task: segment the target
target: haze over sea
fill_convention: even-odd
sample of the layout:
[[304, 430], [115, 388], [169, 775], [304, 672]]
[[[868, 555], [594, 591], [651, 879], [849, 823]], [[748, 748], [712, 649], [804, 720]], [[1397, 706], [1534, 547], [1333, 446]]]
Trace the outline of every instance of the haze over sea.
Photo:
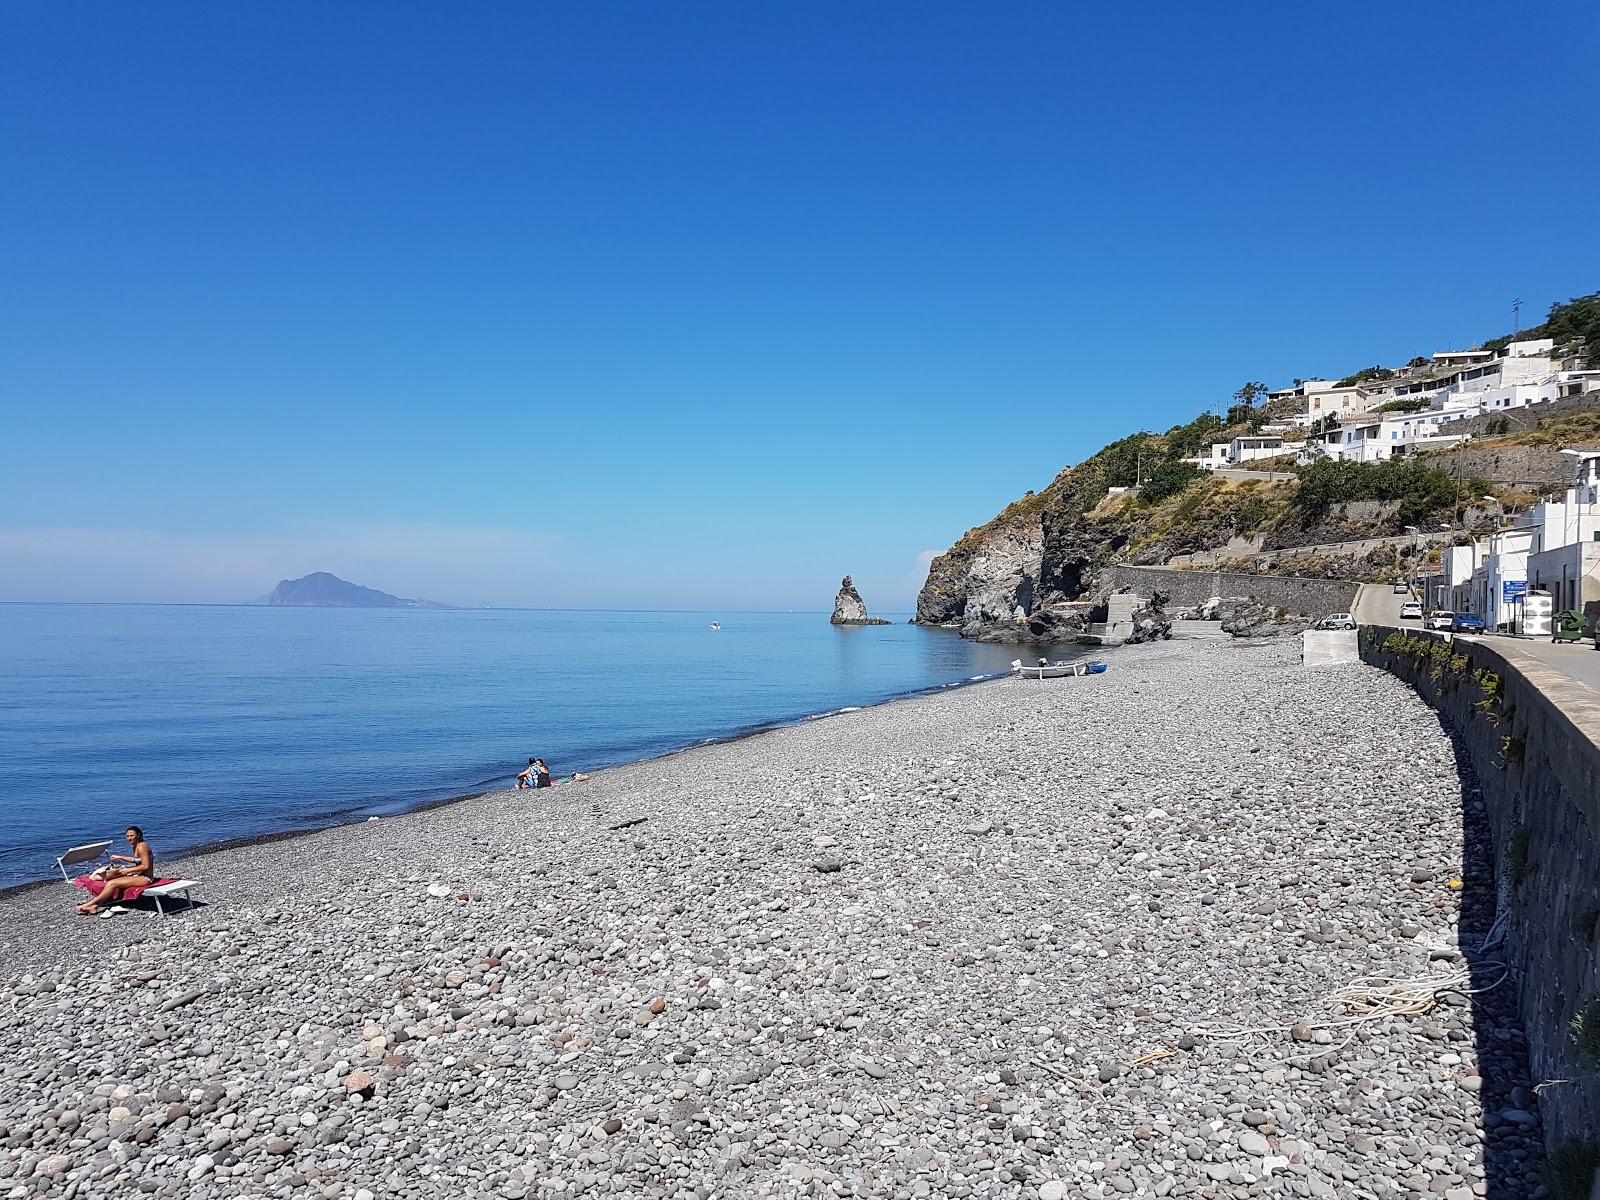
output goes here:
[[539, 755], [561, 776], [656, 755], [836, 710], [952, 685], [1005, 670], [1018, 648], [974, 644], [949, 631], [904, 625], [835, 629], [822, 614], [513, 610], [423, 611], [206, 606], [0, 604], [0, 793], [6, 797], [8, 830], [0, 849], [0, 887], [46, 878], [66, 846], [118, 836], [127, 823], [141, 824], [161, 854], [231, 839], [274, 834], [400, 811], [461, 794], [508, 786], [529, 756]]

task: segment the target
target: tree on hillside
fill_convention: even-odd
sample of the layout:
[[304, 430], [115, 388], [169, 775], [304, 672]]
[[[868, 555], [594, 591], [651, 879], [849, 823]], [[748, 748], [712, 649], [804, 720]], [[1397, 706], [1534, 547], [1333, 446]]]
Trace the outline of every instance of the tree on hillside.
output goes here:
[[1402, 523], [1416, 523], [1430, 514], [1451, 508], [1467, 489], [1446, 471], [1408, 459], [1392, 459], [1376, 464], [1328, 460], [1313, 463], [1300, 471], [1293, 504], [1306, 518], [1319, 518], [1335, 505], [1360, 500], [1394, 500], [1400, 502], [1397, 517]]
[[1149, 434], [1141, 432], [1121, 439], [1106, 446], [1093, 457], [1097, 459], [1104, 487], [1131, 486], [1138, 482], [1141, 461], [1147, 469], [1160, 459], [1146, 444], [1150, 438]]
[[1169, 457], [1180, 458], [1197, 456], [1207, 449], [1215, 434], [1219, 433], [1224, 427], [1222, 419], [1211, 413], [1204, 413], [1189, 423], [1172, 427], [1165, 436]]
[[1141, 504], [1154, 504], [1181, 492], [1202, 478], [1210, 478], [1209, 473], [1189, 463], [1177, 462], [1166, 462], [1154, 468], [1147, 476], [1138, 497]]
[[1342, 387], [1357, 386], [1368, 382], [1381, 381], [1393, 377], [1394, 371], [1378, 364], [1359, 371], [1338, 381], [1337, 386]]
[[1485, 341], [1482, 348], [1494, 350], [1502, 349], [1513, 340], [1553, 339], [1557, 351], [1571, 348], [1586, 354], [1592, 363], [1600, 361], [1600, 291], [1552, 305], [1547, 319], [1543, 324], [1515, 335], [1505, 335]]

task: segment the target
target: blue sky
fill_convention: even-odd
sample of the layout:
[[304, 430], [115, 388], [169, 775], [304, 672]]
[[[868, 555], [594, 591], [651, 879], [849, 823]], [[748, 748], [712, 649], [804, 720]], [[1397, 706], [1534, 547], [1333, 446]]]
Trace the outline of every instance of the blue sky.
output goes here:
[[243, 600], [317, 568], [395, 592], [469, 604], [823, 609], [848, 570], [877, 609], [908, 609], [928, 554], [1116, 436], [1186, 420], [1250, 380], [1338, 374], [1507, 332], [1515, 296], [1531, 324], [1555, 301], [1600, 288], [1594, 4], [927, 5], [81, 4], [17, 0], [0, 7], [0, 418], [0, 600]]

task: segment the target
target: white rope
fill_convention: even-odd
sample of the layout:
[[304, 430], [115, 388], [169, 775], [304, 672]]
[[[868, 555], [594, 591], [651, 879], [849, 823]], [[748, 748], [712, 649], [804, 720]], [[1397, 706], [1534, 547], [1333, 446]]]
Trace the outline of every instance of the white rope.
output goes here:
[[[1478, 988], [1470, 988], [1471, 974], [1466, 970], [1401, 979], [1379, 976], [1361, 977], [1321, 998], [1329, 1005], [1344, 1008], [1350, 1015], [1298, 1022], [1290, 1026], [1271, 1026], [1216, 1028], [1196, 1027], [1188, 1031], [1194, 1036], [1229, 1041], [1258, 1036], [1286, 1034], [1297, 1028], [1330, 1031], [1395, 1016], [1424, 1014], [1432, 1010], [1440, 993], [1453, 991], [1468, 995], [1490, 991], [1504, 981], [1510, 970], [1503, 962], [1483, 964], [1500, 968], [1500, 973], [1491, 984]], [[1321, 1048], [1307, 1057], [1332, 1052], [1326, 1048]]]

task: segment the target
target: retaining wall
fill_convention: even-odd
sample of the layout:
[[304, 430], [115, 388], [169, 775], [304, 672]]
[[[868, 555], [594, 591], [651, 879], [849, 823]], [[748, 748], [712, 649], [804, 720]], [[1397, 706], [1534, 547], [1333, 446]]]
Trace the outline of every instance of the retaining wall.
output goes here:
[[1572, 478], [1572, 459], [1561, 454], [1558, 445], [1545, 447], [1466, 442], [1457, 449], [1435, 451], [1419, 456], [1419, 461], [1465, 478], [1476, 477], [1495, 483], [1537, 491], [1570, 485]]
[[1475, 772], [1489, 817], [1507, 929], [1501, 956], [1514, 968], [1534, 1082], [1559, 1081], [1537, 1091], [1547, 1142], [1551, 1150], [1600, 1141], [1600, 911], [1600, 697], [1503, 639], [1451, 641], [1418, 631], [1364, 625], [1359, 638], [1362, 659], [1407, 681], [1447, 721]]
[[1586, 412], [1600, 410], [1600, 391], [1593, 391], [1577, 396], [1563, 398], [1513, 409], [1494, 411], [1469, 418], [1462, 418], [1441, 423], [1437, 428], [1438, 434], [1454, 434], [1466, 433], [1481, 437], [1504, 422], [1508, 432], [1517, 433], [1545, 422]]
[[1130, 590], [1148, 598], [1157, 591], [1169, 596], [1169, 607], [1195, 607], [1214, 597], [1251, 596], [1264, 604], [1298, 614], [1318, 618], [1336, 612], [1350, 612], [1359, 586], [1356, 582], [1293, 576], [1276, 576], [1214, 571], [1185, 571], [1156, 567], [1108, 566], [1097, 574], [1099, 592]]

